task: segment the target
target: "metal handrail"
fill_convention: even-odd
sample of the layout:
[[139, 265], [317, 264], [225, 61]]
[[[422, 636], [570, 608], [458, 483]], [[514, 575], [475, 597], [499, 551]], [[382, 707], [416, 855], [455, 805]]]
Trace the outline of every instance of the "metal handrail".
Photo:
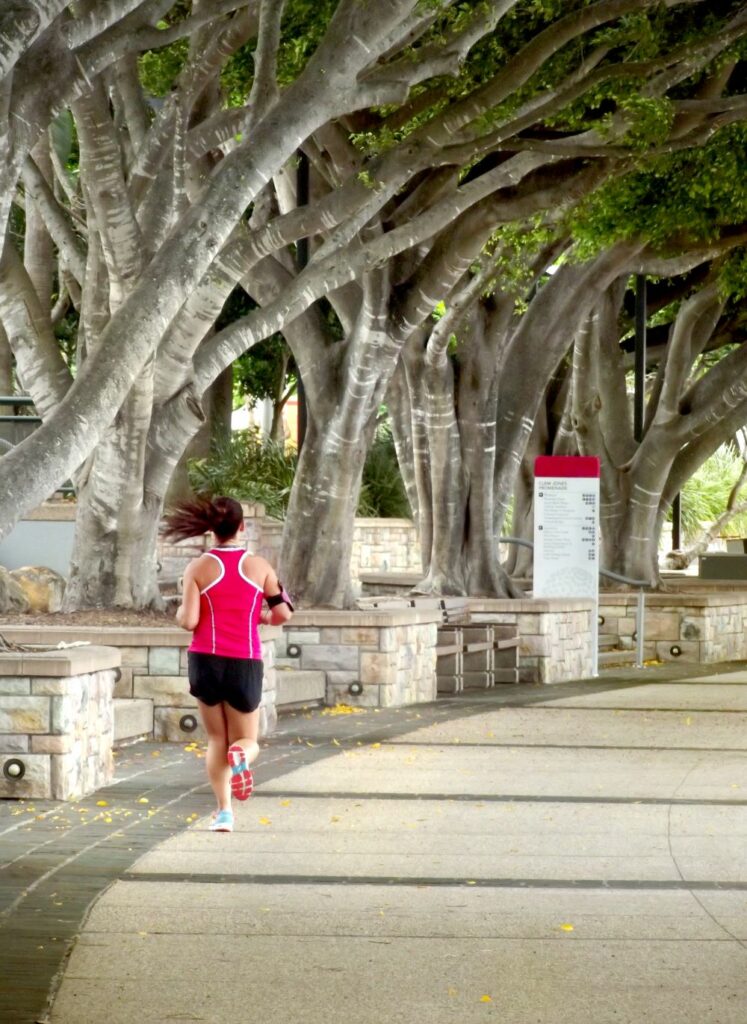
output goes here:
[[[31, 396], [21, 395], [0, 395], [0, 407], [9, 405], [13, 406], [26, 407], [34, 406], [34, 400]], [[43, 421], [41, 417], [37, 415], [0, 415], [0, 423], [27, 424], [41, 424]], [[65, 495], [75, 495], [75, 488], [69, 483], [58, 487], [56, 492]]]
[[[638, 588], [636, 611], [636, 668], [642, 668], [644, 660], [645, 599], [645, 588], [649, 588], [653, 585], [647, 581], [630, 578], [612, 571], [600, 568], [599, 575], [618, 582]], [[499, 537], [499, 543], [513, 544], [534, 550], [534, 542], [522, 538], [510, 537]]]
[[34, 401], [31, 396], [17, 395], [12, 395], [10, 396], [0, 396], [0, 405], [10, 405], [29, 406], [34, 405]]
[[607, 578], [626, 584], [642, 588], [651, 587], [651, 583], [647, 581], [630, 578], [612, 571], [599, 568], [599, 574]]

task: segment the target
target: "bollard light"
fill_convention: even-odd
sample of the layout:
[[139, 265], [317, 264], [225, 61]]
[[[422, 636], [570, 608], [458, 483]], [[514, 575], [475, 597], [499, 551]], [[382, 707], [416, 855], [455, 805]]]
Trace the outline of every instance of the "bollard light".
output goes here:
[[363, 692], [363, 685], [359, 681], [355, 681], [350, 684], [348, 688], [348, 693], [352, 696], [360, 696]]
[[186, 732], [192, 732], [196, 730], [198, 725], [197, 719], [194, 715], [188, 714], [181, 717], [179, 721], [179, 725], [182, 730]]
[[5, 762], [3, 766], [3, 773], [5, 777], [11, 781], [19, 781], [25, 775], [26, 769], [24, 762], [19, 759], [15, 758]]

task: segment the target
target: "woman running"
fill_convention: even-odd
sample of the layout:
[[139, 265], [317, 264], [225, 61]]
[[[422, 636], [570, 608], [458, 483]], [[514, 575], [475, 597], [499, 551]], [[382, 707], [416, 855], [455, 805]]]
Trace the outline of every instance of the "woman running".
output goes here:
[[[182, 600], [176, 614], [177, 624], [194, 634], [188, 653], [189, 692], [196, 698], [208, 739], [206, 763], [208, 777], [219, 807], [209, 829], [224, 832], [233, 831], [231, 796], [245, 801], [254, 789], [251, 765], [258, 755], [259, 704], [261, 700], [263, 671], [262, 650], [258, 632], [259, 623], [279, 625], [289, 620], [293, 607], [272, 566], [264, 559], [246, 552], [243, 511], [239, 502], [227, 496], [182, 504], [165, 516], [165, 537], [180, 540], [213, 532], [216, 546], [190, 562], [184, 574]], [[262, 610], [263, 598], [269, 607]]]

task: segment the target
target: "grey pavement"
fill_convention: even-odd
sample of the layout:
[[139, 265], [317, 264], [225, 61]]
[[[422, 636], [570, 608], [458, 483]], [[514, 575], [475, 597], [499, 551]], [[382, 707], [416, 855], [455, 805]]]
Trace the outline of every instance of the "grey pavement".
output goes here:
[[[747, 1001], [747, 665], [667, 666], [552, 687], [509, 686], [414, 708], [344, 714], [308, 712], [285, 718], [261, 755], [255, 796], [237, 808], [237, 830], [231, 835], [207, 832], [209, 801], [199, 749], [145, 745], [121, 753], [116, 785], [78, 805], [2, 808], [0, 834], [6, 867], [0, 869], [0, 941], [13, 952], [6, 1020], [75, 1024], [261, 1020], [264, 1024], [505, 1021], [509, 1024], [691, 1024], [746, 1024]], [[58, 950], [46, 937], [54, 920]]]

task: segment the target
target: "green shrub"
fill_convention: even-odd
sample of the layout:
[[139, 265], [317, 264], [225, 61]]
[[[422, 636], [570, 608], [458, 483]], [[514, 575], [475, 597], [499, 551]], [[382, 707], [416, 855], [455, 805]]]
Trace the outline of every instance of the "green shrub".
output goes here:
[[261, 438], [258, 429], [235, 431], [228, 442], [216, 445], [209, 457], [190, 461], [188, 468], [190, 483], [196, 493], [209, 495], [226, 494], [243, 501], [263, 504], [269, 517], [280, 519], [284, 517], [297, 464], [297, 455], [294, 449], [287, 450], [281, 445]]
[[358, 516], [389, 518], [410, 518], [412, 515], [399, 468], [391, 429], [387, 426], [380, 426], [366, 458], [364, 467], [358, 512]]
[[[743, 460], [732, 445], [724, 445], [715, 452], [696, 472], [683, 489], [681, 501], [681, 517], [683, 537], [689, 543], [709, 524], [725, 511], [730, 492], [741, 471]], [[723, 534], [730, 536], [747, 536], [747, 514], [740, 514], [723, 527]], [[737, 503], [747, 499], [747, 486], [737, 498]]]
[[[215, 446], [208, 458], [192, 460], [188, 467], [190, 483], [196, 493], [210, 495], [227, 494], [243, 501], [263, 504], [269, 517], [284, 519], [297, 465], [297, 454], [295, 450], [262, 438], [258, 430], [234, 431], [229, 442]], [[383, 426], [378, 431], [365, 462], [358, 515], [382, 517], [410, 517], [410, 511], [398, 465], [391, 431]]]

